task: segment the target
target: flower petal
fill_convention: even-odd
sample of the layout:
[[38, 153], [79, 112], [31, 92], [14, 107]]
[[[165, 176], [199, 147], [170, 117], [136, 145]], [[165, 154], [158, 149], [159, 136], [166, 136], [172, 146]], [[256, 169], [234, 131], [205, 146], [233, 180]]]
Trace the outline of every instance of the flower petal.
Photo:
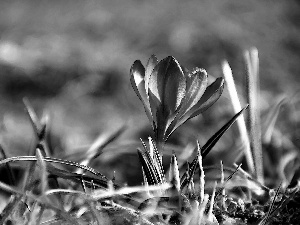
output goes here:
[[222, 93], [224, 88], [224, 79], [220, 77], [216, 79], [214, 83], [207, 87], [204, 93], [196, 105], [195, 105], [185, 114], [177, 121], [170, 125], [166, 132], [166, 138], [168, 138], [175, 130], [189, 119], [194, 117], [198, 115], [206, 110], [211, 106], [218, 100]]
[[153, 70], [158, 63], [158, 61], [155, 55], [151, 55], [151, 56], [148, 61], [146, 67], [145, 76], [144, 81], [145, 79], [145, 89], [147, 94], [148, 94], [149, 82], [149, 80]]
[[192, 71], [185, 75], [186, 77], [186, 91], [184, 99], [183, 99], [178, 112], [172, 121], [168, 125], [168, 129], [166, 133], [173, 130], [173, 129], [176, 125], [181, 119], [199, 100], [203, 94], [207, 86], [207, 74], [205, 70], [203, 69], [196, 68]]
[[162, 139], [165, 133], [167, 123], [169, 119], [175, 112], [180, 105], [182, 100], [184, 97], [186, 84], [184, 75], [182, 70], [179, 64], [175, 58], [171, 56], [169, 56], [158, 63], [153, 70], [149, 80], [149, 88], [148, 93], [150, 105], [152, 113], [155, 117], [154, 121], [155, 121], [157, 128], [156, 132], [157, 138]]
[[224, 88], [224, 79], [220, 77], [216, 79], [215, 82], [208, 86], [203, 95], [199, 101], [190, 111], [191, 111], [191, 116], [188, 118], [192, 118], [207, 110], [210, 107], [218, 100], [222, 93]]
[[130, 70], [131, 78], [130, 77], [131, 84], [138, 97], [139, 97], [141, 101], [143, 101], [143, 97], [142, 96], [145, 91], [145, 86], [143, 86], [144, 83], [145, 69], [141, 62], [138, 60], [136, 60], [133, 64]]
[[145, 83], [144, 79], [145, 73], [145, 69], [141, 62], [138, 60], [136, 60], [132, 66], [130, 72], [131, 75], [130, 80], [132, 86], [135, 92], [143, 104], [148, 118], [152, 124], [153, 126], [153, 119], [151, 113], [150, 106], [146, 92], [145, 87]]
[[203, 69], [195, 68], [186, 78], [187, 81], [186, 86], [186, 92], [185, 97], [182, 102], [178, 117], [180, 118], [198, 102], [203, 94], [207, 86], [207, 74], [205, 70]]
[[182, 70], [179, 64], [175, 58], [171, 56], [169, 56], [158, 63], [155, 67], [150, 77], [149, 82], [149, 89], [152, 93], [161, 103], [164, 111], [168, 114], [174, 113], [180, 104], [182, 99], [184, 98], [185, 92], [186, 83], [185, 82], [185, 78]]
[[164, 104], [166, 104], [172, 115], [178, 108], [181, 104], [183, 98], [184, 99], [186, 91], [186, 79], [180, 65], [179, 64], [176, 59], [172, 57], [168, 69], [167, 73], [168, 73], [166, 85], [164, 92]]

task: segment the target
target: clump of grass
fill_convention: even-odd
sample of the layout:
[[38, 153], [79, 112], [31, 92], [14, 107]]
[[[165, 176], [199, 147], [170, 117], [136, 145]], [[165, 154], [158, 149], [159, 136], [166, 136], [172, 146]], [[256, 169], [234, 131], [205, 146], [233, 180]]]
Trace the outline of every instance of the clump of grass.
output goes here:
[[[0, 166], [5, 166], [9, 179], [9, 184], [0, 181], [0, 188], [10, 194], [5, 207], [0, 216], [0, 224], [141, 224], [184, 224], [188, 225], [211, 224], [284, 224], [284, 221], [292, 222], [296, 220], [290, 211], [295, 207], [299, 198], [299, 168], [290, 181], [285, 181], [285, 188], [280, 185], [275, 191], [264, 185], [263, 160], [261, 150], [263, 141], [270, 142], [282, 100], [269, 115], [276, 115], [270, 118], [271, 123], [265, 128], [268, 138], [260, 139], [259, 115], [256, 102], [258, 90], [257, 80], [258, 60], [256, 49], [246, 54], [249, 82], [250, 133], [248, 130], [243, 114], [249, 106], [242, 108], [238, 97], [231, 70], [228, 63], [223, 63], [223, 71], [235, 113], [202, 147], [196, 139], [196, 146], [185, 157], [186, 163], [179, 162], [175, 152], [171, 157], [170, 165], [166, 168], [163, 164], [163, 155], [168, 139], [183, 123], [205, 111], [217, 101], [223, 92], [224, 84], [223, 78], [218, 78], [209, 86], [206, 70], [197, 68], [190, 71], [179, 64], [175, 58], [170, 56], [158, 62], [155, 56], [151, 56], [145, 68], [140, 61], [135, 61], [131, 69], [131, 83], [135, 92], [144, 105], [145, 111], [153, 129], [153, 136], [148, 138], [147, 142], [141, 140], [143, 148], [137, 148], [144, 183], [140, 186], [130, 187], [119, 183], [115, 178], [109, 179], [100, 172], [90, 166], [97, 157], [101, 156], [103, 149], [121, 135], [125, 127], [99, 136], [91, 146], [79, 163], [53, 157], [45, 138], [49, 119], [46, 114], [40, 120], [27, 98], [24, 103], [36, 136], [34, 147], [27, 156], [17, 156], [8, 158], [5, 150], [1, 147], [2, 160]], [[220, 166], [205, 167], [203, 162], [219, 140], [237, 120], [246, 159], [248, 172], [243, 169], [241, 164], [234, 164], [230, 167], [226, 166], [221, 161]], [[12, 166], [17, 163], [24, 171], [23, 179], [19, 181], [13, 176]], [[210, 170], [217, 170], [221, 172], [213, 177], [213, 181], [209, 182], [205, 175]], [[281, 167], [283, 174], [289, 158]], [[282, 216], [277, 217], [280, 211]]]

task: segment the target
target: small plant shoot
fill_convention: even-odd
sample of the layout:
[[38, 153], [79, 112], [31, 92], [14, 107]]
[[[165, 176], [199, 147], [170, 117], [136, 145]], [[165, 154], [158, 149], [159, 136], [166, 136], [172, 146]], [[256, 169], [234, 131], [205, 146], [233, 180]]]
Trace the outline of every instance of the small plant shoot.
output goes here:
[[[0, 217], [0, 224], [23, 224], [29, 225], [48, 224], [99, 225], [114, 224], [171, 225], [182, 224], [186, 225], [273, 224], [297, 224], [292, 212], [299, 216], [300, 182], [299, 161], [295, 152], [284, 149], [282, 160], [274, 157], [279, 169], [274, 173], [279, 174], [281, 181], [269, 188], [270, 168], [266, 168], [264, 163], [271, 159], [262, 151], [267, 148], [272, 149], [272, 140], [278, 138], [275, 121], [280, 117], [279, 110], [288, 102], [286, 97], [281, 97], [267, 114], [267, 124], [261, 124], [262, 116], [259, 103], [258, 50], [254, 48], [245, 53], [247, 73], [247, 96], [240, 95], [234, 80], [233, 73], [227, 61], [222, 64], [223, 77], [215, 78], [211, 76], [202, 68], [187, 69], [171, 55], [159, 61], [155, 55], [151, 56], [145, 65], [137, 59], [130, 68], [130, 83], [138, 98], [133, 99], [141, 102], [149, 122], [152, 134], [138, 137], [134, 145], [116, 143], [124, 133], [134, 128], [127, 126], [111, 127], [111, 131], [105, 131], [99, 135], [91, 145], [84, 150], [69, 155], [55, 152], [56, 148], [49, 143], [48, 132], [51, 126], [51, 114], [46, 113], [40, 118], [26, 95], [23, 101], [34, 135], [32, 146], [27, 155], [10, 155], [10, 149], [0, 143], [0, 167], [8, 178], [6, 182], [0, 180], [0, 190], [7, 195]], [[114, 172], [117, 165], [125, 162], [129, 169], [129, 164], [135, 164], [140, 179], [139, 184], [131, 186], [120, 181], [118, 172]], [[109, 165], [112, 176], [108, 176], [100, 169], [107, 152], [111, 152], [110, 157], [120, 154], [119, 162]], [[174, 132], [182, 129], [187, 141], [176, 145], [170, 141]], [[215, 118], [215, 114], [207, 115], [221, 107], [225, 100], [226, 108], [233, 111], [220, 118]], [[214, 117], [210, 122], [215, 123], [210, 130], [203, 130], [205, 135], [188, 126], [199, 126], [204, 129], [207, 116]], [[231, 146], [225, 149], [217, 147], [230, 140]], [[16, 177], [15, 168], [21, 168], [22, 172], [21, 178]], [[210, 163], [217, 157], [221, 157], [215, 165]], [[294, 172], [287, 176], [286, 170]], [[187, 126], [181, 126], [188, 121]], [[283, 222], [281, 215], [285, 218]]]

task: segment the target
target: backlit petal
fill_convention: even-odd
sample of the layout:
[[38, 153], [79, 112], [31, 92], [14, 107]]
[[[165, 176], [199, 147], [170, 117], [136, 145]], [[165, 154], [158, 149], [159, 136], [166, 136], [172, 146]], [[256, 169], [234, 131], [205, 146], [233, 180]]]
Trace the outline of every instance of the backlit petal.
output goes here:
[[199, 100], [203, 94], [206, 88], [207, 84], [207, 74], [205, 70], [197, 68], [185, 75], [186, 77], [186, 91], [185, 96], [180, 107], [179, 111], [174, 118], [170, 123], [168, 126], [167, 132], [165, 133], [171, 132], [176, 125], [181, 119]]
[[170, 117], [175, 114], [175, 112], [180, 105], [182, 100], [184, 97], [186, 84], [184, 75], [182, 70], [179, 64], [176, 59], [171, 56], [169, 56], [158, 63], [155, 67], [150, 77], [149, 82], [149, 93], [148, 91], [150, 105], [152, 114], [156, 113], [156, 120], [155, 118], [159, 138], [163, 138], [166, 128], [166, 126]]
[[220, 77], [216, 79], [215, 82], [208, 86], [203, 95], [199, 101], [190, 111], [191, 111], [191, 116], [188, 118], [192, 118], [196, 116], [205, 111], [217, 101], [221, 95], [223, 91], [224, 87], [224, 79]]
[[152, 115], [150, 110], [150, 106], [146, 92], [145, 87], [145, 83], [144, 79], [145, 73], [145, 69], [141, 62], [138, 60], [136, 60], [132, 66], [130, 72], [131, 75], [130, 80], [132, 86], [135, 92], [139, 98], [142, 102], [144, 106], [146, 114], [150, 122], [153, 124], [153, 120]]
[[169, 114], [174, 113], [180, 104], [182, 99], [184, 98], [186, 84], [184, 75], [182, 70], [179, 64], [175, 58], [171, 56], [169, 56], [158, 63], [155, 67], [150, 77], [149, 82], [149, 89], [156, 98], [160, 101], [164, 108]]
[[145, 79], [145, 86], [146, 92], [148, 95], [149, 81], [149, 80], [153, 70], [158, 63], [158, 61], [155, 55], [152, 55], [149, 59], [146, 66], [145, 76], [144, 81]]
[[207, 87], [205, 91], [199, 101], [188, 111], [178, 120], [173, 124], [174, 123], [171, 124], [166, 132], [167, 139], [179, 126], [180, 126], [184, 123], [189, 119], [194, 117], [205, 111], [217, 101], [221, 95], [223, 91], [224, 87], [224, 79], [222, 78], [217, 78], [214, 83]]
[[197, 68], [189, 74], [186, 78], [187, 82], [185, 98], [184, 99], [180, 110], [182, 114], [182, 115], [192, 108], [200, 99], [204, 92], [207, 86], [207, 74], [205, 70]]

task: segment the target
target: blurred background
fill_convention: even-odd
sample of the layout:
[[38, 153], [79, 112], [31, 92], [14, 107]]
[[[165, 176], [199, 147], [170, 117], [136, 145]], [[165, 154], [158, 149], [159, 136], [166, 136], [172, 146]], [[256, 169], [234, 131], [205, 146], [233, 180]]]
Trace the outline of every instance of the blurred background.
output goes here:
[[[299, 88], [300, 26], [300, 1], [280, 1], [200, 0], [182, 1], [178, 0], [152, 1], [133, 0], [123, 1], [109, 0], [105, 1], [89, 0], [27, 0], [1, 1], [0, 14], [0, 105], [1, 143], [9, 156], [27, 155], [33, 141], [34, 134], [22, 101], [24, 97], [28, 98], [39, 116], [46, 112], [50, 115], [48, 131], [50, 136], [49, 143], [54, 150], [56, 156], [79, 161], [78, 155], [82, 155], [99, 135], [115, 131], [125, 124], [126, 128], [121, 137], [107, 147], [96, 166], [111, 178], [113, 169], [117, 171], [116, 178], [128, 182], [140, 175], [131, 175], [132, 171], [140, 167], [136, 160], [136, 148], [139, 144], [139, 138], [146, 139], [151, 130], [142, 105], [133, 91], [129, 81], [129, 71], [134, 60], [139, 59], [145, 64], [152, 53], [160, 59], [172, 54], [186, 68], [203, 67], [214, 77], [222, 76], [221, 63], [224, 59], [228, 60], [240, 90], [240, 96], [245, 99], [246, 84], [245, 79], [244, 51], [254, 46], [258, 49], [260, 61], [261, 103], [262, 113], [276, 103], [277, 99], [284, 94], [292, 97], [296, 103]], [[182, 148], [198, 139], [202, 145], [233, 115], [226, 90], [220, 100], [202, 116], [195, 118], [174, 134], [170, 141], [174, 150]], [[238, 132], [234, 128], [224, 136], [215, 151], [225, 149], [234, 144], [233, 135]], [[282, 131], [288, 136], [293, 130], [293, 137], [299, 135], [296, 125], [299, 119], [295, 117], [283, 126]], [[285, 117], [297, 112], [297, 108], [287, 108], [284, 112]], [[125, 153], [129, 155], [121, 166], [119, 159]], [[293, 142], [299, 143], [296, 137]]]

